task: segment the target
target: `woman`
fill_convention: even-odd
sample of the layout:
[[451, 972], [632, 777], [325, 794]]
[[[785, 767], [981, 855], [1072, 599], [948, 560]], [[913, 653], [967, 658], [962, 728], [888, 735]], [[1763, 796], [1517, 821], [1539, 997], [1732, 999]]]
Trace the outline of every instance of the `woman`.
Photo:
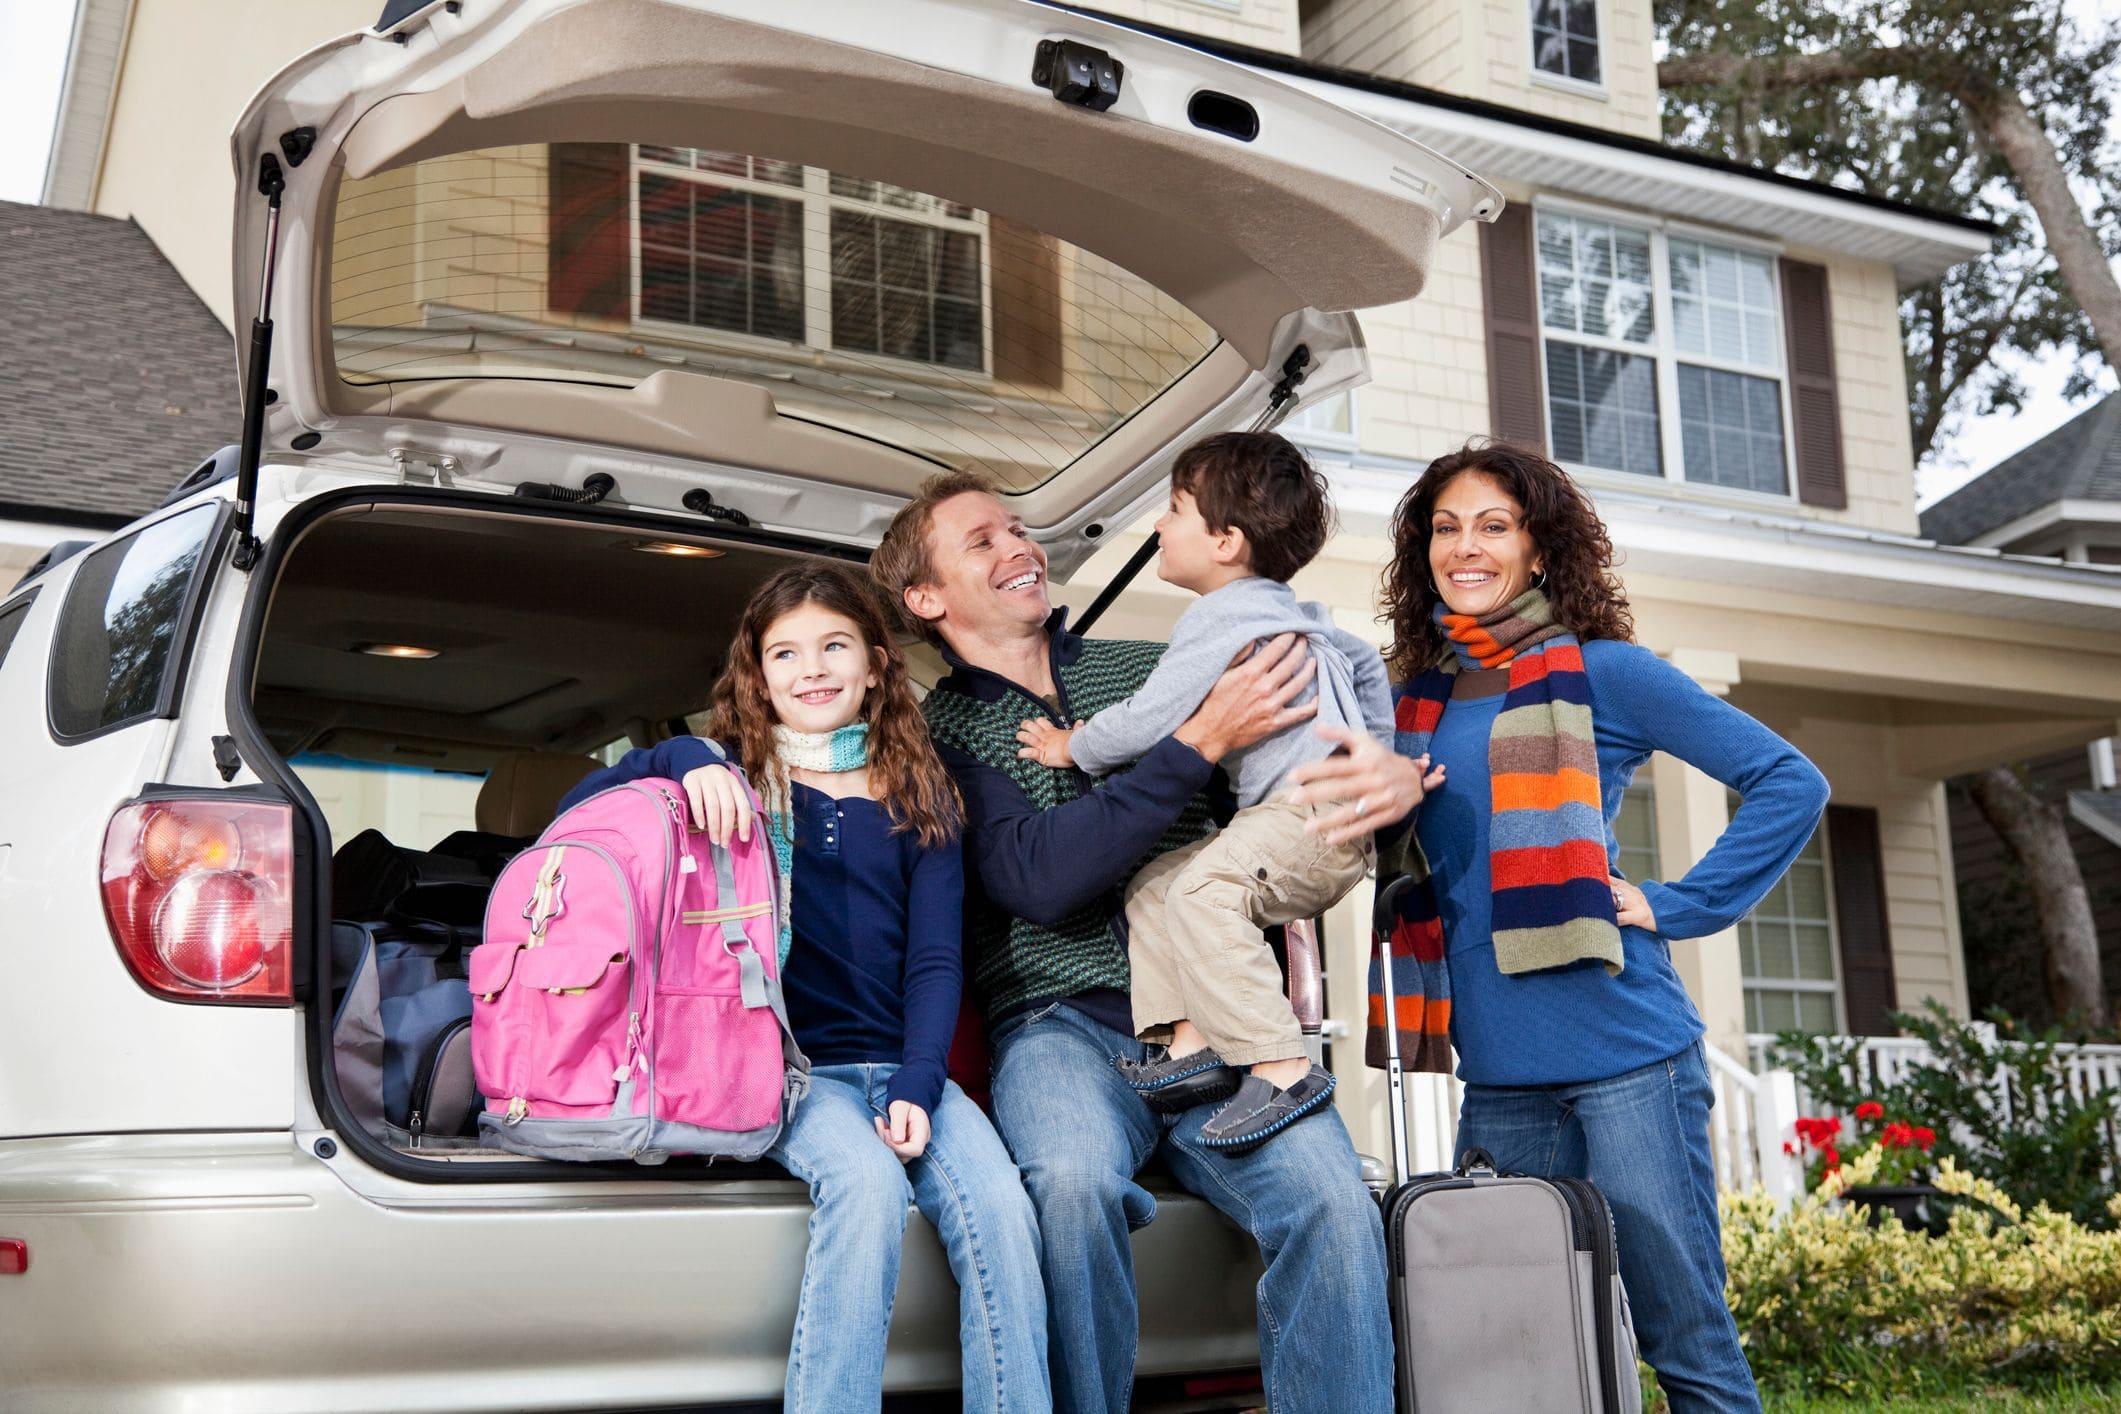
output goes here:
[[[1813, 833], [1828, 797], [1824, 777], [1788, 743], [1633, 642], [1628, 604], [1612, 573], [1611, 541], [1586, 496], [1549, 460], [1512, 446], [1473, 445], [1435, 460], [1398, 506], [1383, 601], [1393, 631], [1401, 752], [1429, 771], [1414, 825], [1441, 925], [1452, 1037], [1465, 1087], [1457, 1144], [1485, 1149], [1503, 1170], [1593, 1179], [1614, 1208], [1622, 1266], [1640, 1344], [1675, 1410], [1758, 1410], [1758, 1396], [1725, 1299], [1702, 1022], [1672, 966], [1668, 940], [1709, 936], [1735, 924], [1772, 888]], [[1613, 873], [1615, 819], [1630, 781], [1655, 750], [1683, 759], [1736, 792], [1743, 801], [1711, 850], [1678, 882], [1630, 882]]]
[[715, 693], [710, 728], [759, 788], [767, 819], [757, 822], [721, 748], [692, 736], [637, 750], [578, 786], [565, 803], [649, 775], [682, 781], [695, 824], [719, 844], [765, 827], [781, 868], [783, 988], [795, 1039], [812, 1062], [811, 1085], [770, 1157], [808, 1184], [814, 1208], [784, 1388], [788, 1411], [875, 1411], [881, 1404], [886, 1341], [909, 1200], [940, 1234], [960, 1291], [963, 1408], [990, 1412], [1050, 1409], [1044, 1300], [1035, 1215], [1013, 1163], [983, 1112], [944, 1074], [962, 988], [960, 801], [926, 734], [901, 654], [866, 578], [839, 564], [811, 560], [769, 578], [746, 606]]

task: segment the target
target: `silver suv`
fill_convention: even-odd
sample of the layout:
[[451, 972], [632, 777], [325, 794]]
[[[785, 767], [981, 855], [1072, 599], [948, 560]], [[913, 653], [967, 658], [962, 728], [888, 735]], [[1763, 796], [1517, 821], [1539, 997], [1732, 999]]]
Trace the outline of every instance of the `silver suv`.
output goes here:
[[[1261, 424], [1361, 380], [1367, 365], [1353, 309], [1414, 297], [1440, 237], [1501, 207], [1494, 189], [1407, 138], [1270, 79], [1144, 34], [1020, 0], [395, 0], [380, 23], [298, 58], [252, 101], [233, 138], [247, 440], [200, 465], [154, 515], [39, 568], [0, 601], [0, 935], [12, 963], [0, 999], [0, 1405], [8, 1409], [520, 1409], [739, 1403], [777, 1395], [805, 1244], [804, 1192], [773, 1169], [559, 1165], [500, 1156], [436, 1124], [364, 1106], [346, 1074], [348, 961], [331, 940], [363, 908], [364, 858], [476, 886], [491, 858], [536, 832], [597, 751], [660, 739], [701, 706], [748, 588], [795, 554], [862, 557], [909, 490], [938, 467], [979, 467], [1000, 482], [1065, 579], [1155, 500], [1175, 449], [1214, 429]], [[1175, 1192], [1138, 1240], [1144, 1381], [1254, 1365], [1253, 1252], [1210, 1208]], [[955, 1293], [932, 1236], [916, 1222], [892, 1335], [891, 1388], [947, 1390], [957, 1375]]]

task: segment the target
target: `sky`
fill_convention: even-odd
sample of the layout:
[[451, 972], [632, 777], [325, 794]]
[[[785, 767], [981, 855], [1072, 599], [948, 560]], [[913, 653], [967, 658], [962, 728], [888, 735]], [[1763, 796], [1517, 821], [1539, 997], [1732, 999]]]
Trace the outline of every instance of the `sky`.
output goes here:
[[[72, 0], [0, 0], [0, 200], [35, 203], [39, 199], [71, 29]], [[1917, 497], [1925, 506], [2007, 456], [2054, 430], [2090, 404], [2066, 404], [2060, 393], [2068, 372], [2068, 360], [2050, 358], [2018, 363], [2029, 394], [2023, 411], [1962, 420], [1959, 430], [1917, 474]], [[2107, 369], [2102, 386], [2112, 390], [2116, 378]], [[2078, 0], [2095, 7], [2100, 0]]]

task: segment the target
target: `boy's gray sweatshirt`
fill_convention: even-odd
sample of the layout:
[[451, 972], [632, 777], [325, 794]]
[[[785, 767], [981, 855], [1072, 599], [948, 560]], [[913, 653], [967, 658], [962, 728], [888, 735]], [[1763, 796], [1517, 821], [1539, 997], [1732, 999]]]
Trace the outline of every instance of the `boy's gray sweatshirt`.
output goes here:
[[1366, 730], [1389, 748], [1395, 740], [1388, 677], [1378, 650], [1334, 624], [1325, 605], [1298, 600], [1287, 583], [1250, 576], [1200, 597], [1181, 615], [1159, 665], [1135, 694], [1083, 721], [1072, 738], [1071, 752], [1078, 767], [1099, 776], [1141, 757], [1190, 717], [1234, 658], [1245, 647], [1285, 632], [1302, 633], [1318, 670], [1313, 684], [1296, 701], [1318, 700], [1317, 715], [1226, 756], [1222, 763], [1243, 808], [1266, 800], [1294, 767], [1328, 756], [1335, 747], [1314, 732], [1319, 723]]

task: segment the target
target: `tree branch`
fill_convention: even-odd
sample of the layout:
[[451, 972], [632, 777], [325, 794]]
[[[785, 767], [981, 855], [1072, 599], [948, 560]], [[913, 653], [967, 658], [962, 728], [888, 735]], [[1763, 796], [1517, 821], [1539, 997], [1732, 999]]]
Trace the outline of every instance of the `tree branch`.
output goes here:
[[1859, 82], [1870, 79], [1909, 75], [1930, 57], [1924, 50], [1909, 46], [1888, 46], [1866, 50], [1753, 56], [1725, 53], [1708, 53], [1668, 58], [1657, 65], [1657, 77], [1660, 88], [1728, 86], [1755, 92], [1764, 92]]

